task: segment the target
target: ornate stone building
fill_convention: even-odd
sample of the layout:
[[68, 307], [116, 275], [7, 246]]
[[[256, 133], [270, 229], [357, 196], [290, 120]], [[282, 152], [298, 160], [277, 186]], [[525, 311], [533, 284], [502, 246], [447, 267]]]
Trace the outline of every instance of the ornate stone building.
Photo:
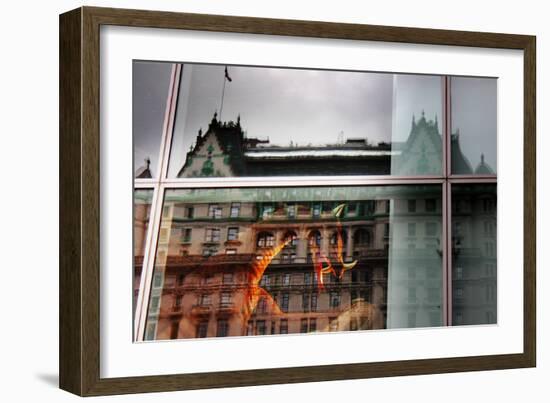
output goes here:
[[[323, 188], [207, 189], [167, 191], [165, 195], [145, 339], [162, 339], [235, 336], [391, 328], [442, 325], [442, 266], [441, 259], [442, 203], [440, 185], [403, 187], [393, 194], [391, 186], [373, 188], [363, 195], [365, 187]], [[215, 114], [205, 134], [199, 132], [178, 177], [206, 177], [319, 175], [330, 170], [331, 174], [395, 174], [435, 172], [441, 169], [441, 140], [437, 119], [428, 121], [423, 113], [418, 122], [413, 118], [409, 138], [403, 143], [371, 145], [364, 139], [348, 139], [345, 143], [320, 147], [272, 147], [267, 140], [246, 137], [240, 122], [219, 122]], [[469, 285], [465, 278], [478, 275], [479, 265], [487, 267], [488, 287], [497, 272], [490, 270], [490, 246], [476, 247], [477, 242], [496, 243], [496, 239], [474, 239], [471, 235], [456, 256], [467, 260], [455, 270], [456, 281], [463, 282], [463, 292], [472, 294], [470, 302], [496, 291]], [[456, 318], [464, 323], [496, 319], [496, 304], [473, 309], [461, 307], [460, 297], [455, 296]], [[470, 205], [469, 215], [459, 216], [454, 224], [458, 240], [462, 231], [477, 235], [478, 220], [470, 218], [491, 197], [487, 196]], [[458, 133], [452, 135], [453, 147], [453, 164], [460, 164], [471, 172], [493, 172], [482, 158], [475, 171], [460, 150]], [[147, 206], [136, 209], [135, 247], [145, 238]], [[135, 288], [139, 287], [141, 260], [136, 249]], [[488, 231], [484, 235], [496, 237], [496, 233]], [[486, 212], [486, 222], [491, 220], [490, 212]]]

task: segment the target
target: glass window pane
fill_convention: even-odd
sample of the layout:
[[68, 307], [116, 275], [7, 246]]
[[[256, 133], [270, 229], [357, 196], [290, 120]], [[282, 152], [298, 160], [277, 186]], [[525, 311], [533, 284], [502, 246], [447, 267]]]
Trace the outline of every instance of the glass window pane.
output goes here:
[[416, 175], [440, 174], [442, 170], [441, 152], [442, 78], [437, 76], [256, 67], [183, 64], [169, 170], [169, 177], [291, 176], [304, 175]]
[[453, 314], [452, 325], [494, 324], [497, 320], [497, 184], [462, 184], [452, 186], [452, 239], [453, 245], [452, 310]]
[[497, 170], [497, 79], [489, 78], [451, 77], [451, 114], [452, 130], [451, 153], [451, 165], [453, 174], [477, 174], [481, 175], [496, 174]]
[[[222, 336], [267, 335], [267, 324], [280, 323], [278, 333], [345, 331], [441, 325], [442, 298], [441, 219], [441, 185], [412, 185], [408, 186], [374, 186], [275, 188], [177, 189], [166, 190], [155, 268], [148, 320], [156, 326], [149, 333], [150, 339], [219, 337], [217, 322], [221, 317], [228, 322]], [[295, 215], [288, 215], [288, 205], [296, 206]], [[238, 217], [231, 214], [236, 202], [239, 207]], [[409, 212], [410, 200], [415, 200], [415, 212]], [[178, 332], [173, 332], [175, 319], [179, 321]], [[216, 206], [217, 214], [211, 215], [211, 206]]]
[[157, 168], [159, 161], [159, 154], [170, 80], [172, 64], [159, 62], [148, 62], [134, 61], [133, 66], [133, 130], [134, 152], [134, 167], [135, 177], [144, 179], [158, 176]]
[[135, 304], [140, 283], [147, 233], [149, 223], [153, 191], [152, 189], [135, 189], [134, 192], [134, 272], [134, 301], [133, 305], [135, 311]]

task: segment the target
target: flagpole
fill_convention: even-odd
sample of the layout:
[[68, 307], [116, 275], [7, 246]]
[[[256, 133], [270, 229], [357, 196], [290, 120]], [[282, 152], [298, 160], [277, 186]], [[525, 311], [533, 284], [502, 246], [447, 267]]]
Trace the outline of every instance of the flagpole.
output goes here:
[[225, 66], [224, 73], [224, 80], [222, 92], [220, 110], [220, 123], [221, 121], [223, 109], [224, 98], [226, 83], [227, 81], [231, 82], [232, 80], [228, 73], [227, 66]]
[[227, 78], [224, 72], [224, 79], [222, 93], [221, 97], [221, 101], [219, 121], [221, 122], [223, 107], [224, 97], [225, 89]]

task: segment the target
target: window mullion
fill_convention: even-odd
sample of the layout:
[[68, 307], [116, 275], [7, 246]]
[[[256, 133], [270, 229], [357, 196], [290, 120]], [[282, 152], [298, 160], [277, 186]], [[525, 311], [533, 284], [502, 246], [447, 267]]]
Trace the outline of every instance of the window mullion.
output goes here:
[[443, 166], [444, 170], [443, 173], [445, 177], [449, 177], [452, 173], [451, 148], [451, 132], [452, 128], [451, 115], [451, 80], [450, 76], [443, 76], [444, 83], [443, 87], [444, 95], [444, 100], [443, 104], [444, 106], [443, 123], [442, 121], [443, 129], [443, 146], [442, 150], [443, 162]]
[[134, 321], [134, 341], [144, 341], [150, 293], [152, 284], [158, 237], [161, 222], [162, 210], [164, 198], [164, 188], [161, 183], [166, 177], [175, 117], [179, 84], [179, 80], [181, 75], [181, 64], [174, 64], [172, 70], [163, 128], [159, 161], [158, 179], [154, 186], [154, 193], [151, 208], [150, 220], [144, 254], [143, 265], [139, 288]]
[[443, 186], [443, 248], [443, 253], [442, 255], [443, 261], [443, 322], [444, 326], [452, 326], [452, 240], [452, 224], [451, 193], [451, 184], [447, 181]]
[[158, 236], [160, 228], [164, 195], [164, 190], [162, 186], [156, 186], [154, 192], [151, 207], [150, 221], [147, 235], [147, 239], [145, 248], [142, 272], [136, 305], [134, 324], [134, 341], [143, 341], [144, 339], [150, 293], [153, 277], [155, 257], [156, 257], [156, 247], [158, 240]]

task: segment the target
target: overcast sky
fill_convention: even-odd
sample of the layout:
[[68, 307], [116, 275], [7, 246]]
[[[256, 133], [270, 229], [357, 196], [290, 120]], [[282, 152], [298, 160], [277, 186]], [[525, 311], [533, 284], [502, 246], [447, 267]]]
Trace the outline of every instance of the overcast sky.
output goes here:
[[496, 173], [497, 169], [497, 97], [497, 79], [483, 78], [464, 78], [452, 77], [452, 102], [452, 124], [453, 132], [460, 128], [459, 138], [461, 150], [471, 163], [474, 171], [478, 165], [482, 154], [484, 154], [485, 161]]
[[[399, 75], [378, 73], [326, 71], [274, 68], [227, 66], [232, 82], [226, 82], [223, 110], [221, 110], [221, 99], [224, 82], [224, 66], [193, 64], [184, 64], [181, 80], [169, 175], [174, 177], [184, 163], [186, 153], [194, 142], [200, 127], [205, 131], [216, 110], [223, 121], [236, 120], [240, 113], [242, 126], [248, 137], [269, 138], [271, 144], [288, 146], [291, 142], [300, 146], [333, 144], [344, 138], [365, 138], [374, 143], [406, 140], [409, 135], [413, 113], [417, 120], [424, 109], [427, 119], [434, 119], [437, 113], [441, 132], [442, 102], [442, 89], [440, 76]], [[136, 169], [143, 164], [143, 159], [149, 154], [155, 171], [170, 70], [169, 64], [139, 62], [134, 70], [134, 116], [134, 129]], [[454, 103], [454, 127], [460, 127], [464, 137], [462, 147], [475, 168], [479, 159], [480, 150], [485, 150], [486, 161], [494, 168], [495, 152], [495, 138], [485, 134], [496, 132], [496, 84], [480, 85], [479, 81], [497, 81], [484, 79], [461, 85], [463, 103]], [[469, 99], [468, 93], [477, 89], [475, 99]], [[486, 116], [472, 119], [468, 116]], [[488, 120], [487, 115], [495, 116]]]
[[151, 171], [156, 177], [162, 129], [168, 92], [171, 68], [171, 63], [164, 63], [134, 62], [133, 67], [133, 129], [134, 151], [134, 171], [143, 166], [145, 158], [151, 158]]
[[368, 73], [229, 66], [228, 71], [232, 81], [226, 83], [223, 108], [221, 102], [224, 80], [224, 66], [186, 64], [183, 71], [170, 170], [170, 176], [175, 176], [183, 164], [185, 155], [201, 127], [205, 131], [215, 111], [220, 112], [222, 121], [235, 120], [240, 113], [242, 126], [248, 137], [269, 138], [271, 144], [288, 146], [291, 142], [300, 146], [334, 144], [341, 139], [356, 138], [365, 138], [374, 144], [383, 141], [404, 141], [409, 134], [413, 112], [418, 119], [423, 109], [431, 120], [437, 114], [441, 118], [441, 81], [439, 77]]

